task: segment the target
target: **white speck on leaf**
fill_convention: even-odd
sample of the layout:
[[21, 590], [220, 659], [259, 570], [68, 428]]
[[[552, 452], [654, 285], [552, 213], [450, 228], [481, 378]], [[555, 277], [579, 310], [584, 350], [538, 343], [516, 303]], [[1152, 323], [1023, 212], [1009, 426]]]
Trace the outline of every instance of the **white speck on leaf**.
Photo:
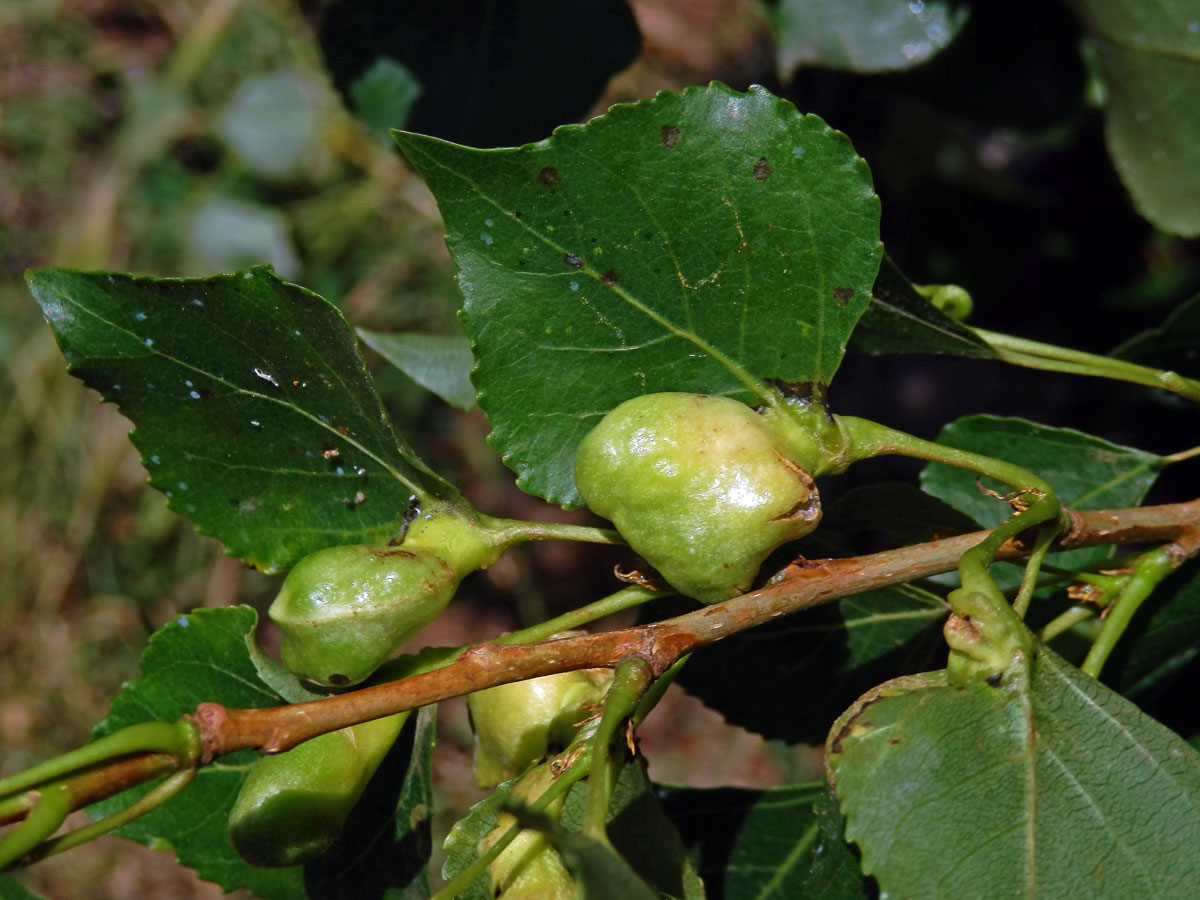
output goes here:
[[270, 374], [259, 368], [255, 367], [253, 371], [255, 375], [277, 387], [279, 386], [278, 381]]

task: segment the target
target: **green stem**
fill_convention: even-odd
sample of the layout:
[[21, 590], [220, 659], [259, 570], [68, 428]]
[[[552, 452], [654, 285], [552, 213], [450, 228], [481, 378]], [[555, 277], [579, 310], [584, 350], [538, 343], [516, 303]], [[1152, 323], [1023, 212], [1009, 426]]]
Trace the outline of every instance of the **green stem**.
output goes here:
[[195, 769], [185, 769], [173, 773], [163, 781], [125, 809], [69, 833], [54, 841], [48, 842], [43, 846], [33, 849], [30, 855], [30, 861], [37, 861], [73, 848], [110, 832], [134, 820], [156, 808], [171, 798], [190, 782], [195, 775]]
[[[491, 864], [522, 830], [521, 822], [516, 822], [480, 856], [450, 880], [434, 896], [430, 900], [454, 900], [464, 894], [475, 880], [486, 873]], [[558, 775], [543, 794], [530, 804], [528, 808], [541, 813], [588, 773], [590, 760], [588, 747], [579, 745], [577, 755], [570, 766]]]
[[1097, 678], [1106, 661], [1137, 610], [1154, 589], [1178, 564], [1177, 558], [1164, 546], [1143, 555], [1120, 593], [1109, 608], [1100, 632], [1080, 668], [1084, 672]]
[[640, 700], [632, 718], [634, 730], [641, 724], [662, 698], [668, 687], [672, 684], [683, 667], [690, 658], [690, 654], [681, 657], [651, 684]]
[[1039, 638], [1043, 643], [1047, 643], [1079, 624], [1095, 617], [1097, 611], [1094, 607], [1084, 606], [1075, 606], [1065, 611], [1045, 625], [1039, 633]]
[[1001, 333], [975, 328], [975, 332], [992, 346], [1003, 361], [1032, 368], [1120, 380], [1167, 390], [1196, 402], [1200, 402], [1200, 382], [1181, 376], [1174, 372], [1159, 370], [1121, 360], [1028, 340]]
[[496, 519], [481, 516], [493, 533], [493, 540], [506, 547], [515, 546], [528, 541], [537, 540], [568, 540], [593, 543], [616, 544], [627, 543], [616, 530], [596, 527], [575, 525], [565, 523], [535, 522], [507, 519]]
[[612, 754], [612, 745], [622, 724], [629, 720], [653, 679], [653, 674], [648, 662], [639, 658], [629, 658], [619, 663], [614, 671], [612, 683], [605, 698], [600, 722], [591, 738], [592, 749], [586, 801], [581, 833], [607, 846], [611, 846], [607, 834], [608, 809], [621, 758]]
[[497, 638], [495, 642], [505, 644], [525, 644], [546, 640], [557, 634], [577, 628], [588, 623], [661, 597], [668, 596], [673, 592], [652, 590], [638, 585], [632, 585], [621, 589], [608, 596], [589, 604], [538, 624]]
[[1172, 464], [1195, 458], [1200, 456], [1200, 445], [1186, 450], [1164, 456], [1160, 459], [1163, 465]]
[[148, 722], [126, 727], [115, 733], [0, 781], [0, 799], [65, 777], [84, 768], [107, 762], [118, 757], [134, 753], [157, 752], [170, 754], [179, 760], [180, 768], [193, 768], [201, 753], [197, 728], [188, 718], [173, 723]]
[[1046, 523], [1040, 528], [1034, 547], [1028, 558], [1022, 581], [1017, 595], [1012, 603], [1012, 607], [1019, 617], [1024, 618], [1036, 587], [1038, 574], [1049, 549], [1059, 530], [1056, 523]]
[[1054, 497], [1053, 489], [1046, 481], [1023, 467], [1009, 462], [922, 439], [866, 419], [838, 416], [837, 420], [843, 425], [851, 439], [851, 462], [882, 455], [903, 455], [964, 468], [985, 475], [1022, 492], [1032, 490]]
[[0, 873], [7, 870], [56, 831], [71, 811], [71, 794], [66, 784], [58, 784], [45, 789], [24, 820], [0, 841]]

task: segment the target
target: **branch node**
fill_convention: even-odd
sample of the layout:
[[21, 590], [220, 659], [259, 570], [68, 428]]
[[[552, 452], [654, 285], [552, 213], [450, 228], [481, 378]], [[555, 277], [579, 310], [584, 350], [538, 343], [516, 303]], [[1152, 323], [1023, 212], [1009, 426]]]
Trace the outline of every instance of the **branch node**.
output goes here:
[[228, 711], [223, 705], [213, 702], [205, 702], [198, 706], [193, 714], [185, 717], [194, 722], [197, 727], [202, 750], [201, 759], [201, 764], [206, 765], [212, 762], [217, 756], [221, 755], [221, 730], [228, 716]]

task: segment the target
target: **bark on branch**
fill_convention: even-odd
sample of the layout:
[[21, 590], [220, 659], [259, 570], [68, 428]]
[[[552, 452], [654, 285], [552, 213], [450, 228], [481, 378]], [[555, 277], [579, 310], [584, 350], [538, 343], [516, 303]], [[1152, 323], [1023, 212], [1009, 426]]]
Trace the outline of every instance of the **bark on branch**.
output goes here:
[[[257, 749], [267, 753], [281, 752], [322, 733], [498, 685], [575, 669], [616, 666], [623, 659], [634, 657], [644, 660], [658, 676], [683, 655], [724, 637], [825, 602], [890, 585], [909, 582], [952, 570], [963, 552], [980, 542], [989, 532], [981, 531], [854, 558], [794, 561], [775, 582], [759, 590], [664, 621], [618, 631], [565, 638], [526, 645], [487, 643], [468, 648], [455, 662], [437, 670], [326, 699], [268, 709], [229, 709], [213, 702], [200, 705], [193, 716], [201, 734], [205, 762], [238, 749]], [[1175, 541], [1186, 536], [1194, 537], [1200, 527], [1200, 498], [1186, 503], [1118, 510], [1071, 512], [1072, 528], [1056, 542], [1054, 549], [1154, 541]], [[998, 559], [1022, 557], [1030, 547], [1019, 538], [1004, 545]]]

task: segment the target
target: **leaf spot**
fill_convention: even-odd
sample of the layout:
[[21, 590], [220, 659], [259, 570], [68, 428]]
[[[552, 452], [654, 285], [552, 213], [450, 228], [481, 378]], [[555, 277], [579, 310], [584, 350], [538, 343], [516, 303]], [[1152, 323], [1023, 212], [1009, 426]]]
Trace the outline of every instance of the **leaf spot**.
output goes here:
[[568, 284], [571, 291], [579, 291], [579, 283], [576, 281], [572, 281]]
[[561, 178], [560, 174], [556, 168], [552, 166], [546, 166], [540, 170], [537, 177], [542, 184], [548, 187], [553, 187], [561, 182]]
[[761, 183], [765, 182], [773, 172], [773, 168], [765, 157], [760, 157], [753, 167], [753, 177], [756, 182]]
[[136, 312], [134, 316], [134, 320], [140, 322], [147, 320], [147, 315], [143, 312]]
[[796, 146], [792, 148], [792, 154], [794, 158], [799, 159], [805, 154], [806, 150], [803, 146]]
[[604, 284], [611, 286], [617, 283], [618, 279], [617, 275], [613, 269], [609, 269], [603, 274], [601, 279]]
[[492, 235], [485, 232], [479, 234], [479, 238], [484, 244], [489, 246], [494, 243], [494, 239]]
[[680, 135], [680, 129], [675, 125], [663, 125], [661, 128], [661, 134], [662, 146], [667, 149], [671, 149], [675, 147]]
[[852, 288], [841, 286], [833, 288], [833, 296], [841, 307], [845, 307], [853, 297], [855, 292]]

